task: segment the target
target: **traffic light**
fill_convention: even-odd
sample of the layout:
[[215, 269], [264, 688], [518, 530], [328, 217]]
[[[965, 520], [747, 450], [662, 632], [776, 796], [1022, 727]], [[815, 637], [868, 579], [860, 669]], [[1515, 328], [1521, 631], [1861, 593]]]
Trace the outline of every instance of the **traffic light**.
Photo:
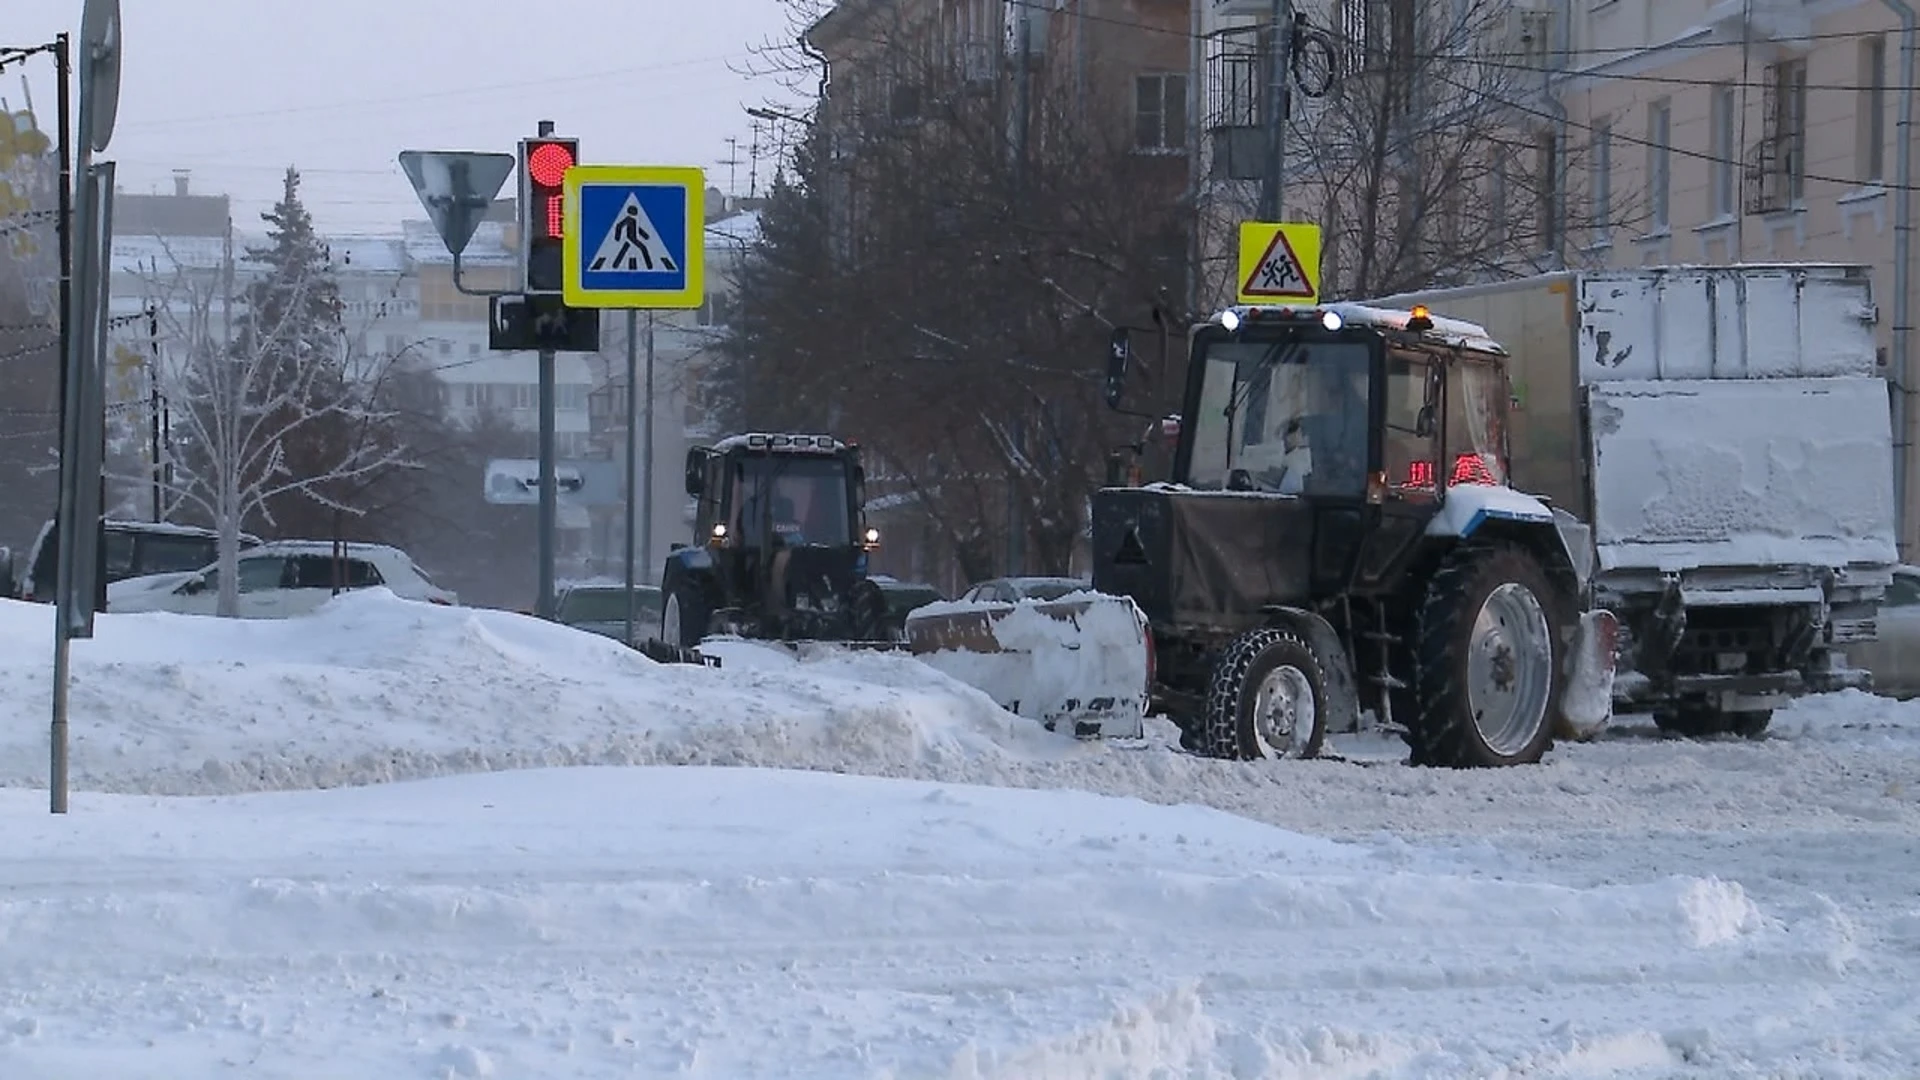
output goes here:
[[520, 190], [519, 209], [522, 230], [525, 276], [524, 291], [529, 294], [557, 294], [563, 291], [562, 251], [564, 220], [563, 186], [566, 170], [578, 163], [577, 139], [543, 136], [520, 141]]

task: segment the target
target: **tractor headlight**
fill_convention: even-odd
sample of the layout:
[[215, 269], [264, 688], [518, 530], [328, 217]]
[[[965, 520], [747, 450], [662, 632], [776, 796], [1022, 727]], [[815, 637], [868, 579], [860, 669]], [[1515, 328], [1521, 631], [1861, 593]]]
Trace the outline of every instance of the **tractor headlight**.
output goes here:
[[1220, 318], [1221, 325], [1230, 332], [1237, 330], [1241, 321], [1240, 317], [1237, 312], [1231, 309], [1222, 311]]
[[880, 531], [876, 528], [870, 527], [865, 530], [863, 535], [865, 543], [869, 546], [877, 546], [880, 540]]
[[725, 541], [729, 534], [727, 525], [723, 523], [717, 523], [712, 527], [711, 534], [711, 539], [716, 543], [721, 543]]
[[1343, 327], [1343, 319], [1337, 311], [1328, 310], [1323, 315], [1321, 320], [1323, 328], [1332, 333], [1339, 330]]

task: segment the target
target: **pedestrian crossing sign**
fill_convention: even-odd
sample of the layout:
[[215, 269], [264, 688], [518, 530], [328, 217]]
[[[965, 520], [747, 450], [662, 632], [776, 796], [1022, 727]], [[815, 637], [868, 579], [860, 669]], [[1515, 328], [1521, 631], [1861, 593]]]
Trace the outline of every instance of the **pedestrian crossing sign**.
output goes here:
[[1319, 302], [1321, 239], [1320, 226], [1303, 223], [1274, 223], [1247, 221], [1240, 225], [1237, 301], [1246, 305], [1269, 304], [1280, 301], [1310, 306]]
[[704, 304], [704, 172], [696, 167], [588, 165], [568, 168], [564, 178], [563, 297], [569, 308], [696, 309]]

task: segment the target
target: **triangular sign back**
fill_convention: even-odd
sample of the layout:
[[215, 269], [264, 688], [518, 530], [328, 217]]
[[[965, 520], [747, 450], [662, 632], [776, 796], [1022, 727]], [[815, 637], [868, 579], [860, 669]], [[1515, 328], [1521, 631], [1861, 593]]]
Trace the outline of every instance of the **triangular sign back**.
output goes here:
[[457, 256], [463, 252], [517, 163], [514, 155], [505, 153], [435, 151], [403, 151], [398, 157], [402, 168], [450, 254]]

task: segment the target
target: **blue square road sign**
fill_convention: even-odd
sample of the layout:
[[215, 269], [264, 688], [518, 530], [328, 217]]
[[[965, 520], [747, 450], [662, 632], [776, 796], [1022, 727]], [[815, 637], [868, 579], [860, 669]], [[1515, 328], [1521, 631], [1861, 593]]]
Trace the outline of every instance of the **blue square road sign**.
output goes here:
[[690, 167], [592, 165], [569, 168], [564, 179], [563, 298], [568, 307], [588, 308], [693, 309], [704, 304], [704, 172]]

